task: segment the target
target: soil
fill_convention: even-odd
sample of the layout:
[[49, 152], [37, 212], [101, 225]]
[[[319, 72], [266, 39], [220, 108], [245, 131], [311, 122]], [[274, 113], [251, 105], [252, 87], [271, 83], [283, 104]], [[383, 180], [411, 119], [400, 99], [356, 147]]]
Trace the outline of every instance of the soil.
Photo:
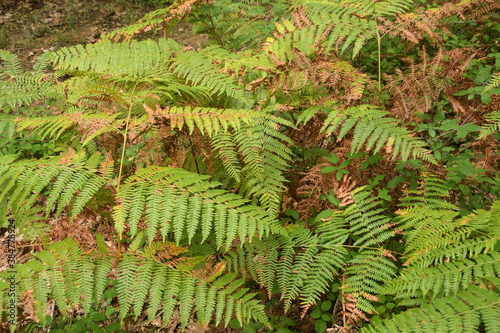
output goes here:
[[[159, 8], [146, 0], [0, 0], [0, 48], [17, 54], [24, 65], [28, 68], [40, 54], [58, 49], [62, 47], [96, 42], [102, 34], [133, 23], [149, 12]], [[198, 49], [206, 43], [206, 36], [193, 36], [188, 25], [180, 25], [172, 32], [172, 37], [182, 44]], [[162, 1], [154, 1], [158, 3]]]

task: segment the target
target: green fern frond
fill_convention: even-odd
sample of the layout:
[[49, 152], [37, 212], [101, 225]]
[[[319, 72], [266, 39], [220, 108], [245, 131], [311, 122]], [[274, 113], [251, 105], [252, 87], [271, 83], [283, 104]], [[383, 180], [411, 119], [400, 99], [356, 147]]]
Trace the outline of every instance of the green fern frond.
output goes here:
[[100, 188], [105, 185], [106, 180], [95, 173], [100, 154], [98, 154], [78, 162], [78, 155], [74, 156], [73, 161], [67, 165], [59, 164], [60, 158], [36, 161], [29, 161], [23, 160], [15, 162], [11, 156], [0, 156], [0, 205], [5, 205], [15, 212], [25, 205], [30, 206], [36, 202], [40, 193], [45, 189], [48, 197], [46, 207], [47, 214], [57, 205], [57, 214], [61, 213], [66, 204], [71, 206], [71, 216], [74, 217], [82, 211], [85, 205]]
[[[242, 248], [230, 252], [227, 258], [229, 271], [236, 272], [240, 274], [248, 274], [263, 286], [271, 297], [276, 281], [284, 303], [285, 311], [289, 310], [294, 300], [298, 298], [304, 307], [316, 303], [326, 291], [344, 263], [347, 252], [346, 248], [342, 246], [347, 236], [341, 231], [342, 227], [338, 225], [338, 232], [346, 237], [334, 237], [339, 243], [325, 245], [320, 241], [324, 240], [316, 234], [312, 234], [308, 229], [295, 226], [289, 226], [289, 235], [285, 237], [271, 237], [255, 243], [255, 245], [247, 244]], [[321, 232], [329, 230], [331, 237], [336, 227], [322, 227]]]
[[[163, 309], [163, 320], [166, 324], [171, 318], [175, 309], [179, 309], [182, 327], [187, 326], [193, 307], [198, 317], [204, 327], [214, 321], [218, 324], [223, 321], [227, 327], [231, 318], [237, 318], [243, 325], [252, 320], [269, 325], [263, 306], [244, 285], [245, 281], [237, 278], [235, 274], [227, 274], [211, 282], [192, 276], [187, 273], [160, 263], [139, 253], [124, 253], [117, 267], [116, 285], [120, 318], [124, 319], [131, 311], [136, 318], [146, 311], [150, 320], [156, 317], [159, 311]], [[65, 241], [53, 243], [47, 250], [36, 253], [37, 257], [16, 266], [19, 282], [18, 292], [32, 302], [37, 318], [42, 324], [46, 323], [46, 310], [52, 299], [64, 316], [71, 310], [81, 307], [85, 313], [89, 313], [91, 305], [102, 302], [103, 293], [109, 281], [108, 276], [113, 266], [113, 259], [108, 255], [85, 255], [78, 243], [68, 237]], [[3, 295], [9, 284], [1, 283]], [[5, 282], [3, 273], [0, 282]]]
[[[224, 318], [224, 326], [229, 325], [229, 320], [235, 317], [239, 319], [241, 323], [247, 323], [252, 319], [268, 325], [268, 321], [262, 306], [254, 299], [255, 294], [248, 293], [248, 289], [243, 287], [244, 280], [235, 279], [236, 274], [228, 274], [210, 283], [202, 279], [187, 275], [179, 270], [170, 268], [166, 265], [157, 263], [150, 259], [141, 258], [134, 254], [126, 254], [118, 266], [118, 284], [117, 288], [120, 305], [120, 317], [124, 318], [132, 308], [135, 316], [139, 316], [142, 312], [143, 307], [147, 307], [148, 317], [153, 319], [163, 304], [163, 322], [169, 322], [175, 308], [179, 308], [182, 327], [187, 326], [193, 307], [195, 308], [199, 319], [204, 326], [214, 320], [217, 326]], [[149, 304], [146, 298], [149, 297]]]
[[132, 234], [136, 235], [138, 224], [142, 217], [145, 218], [147, 238], [151, 241], [159, 229], [164, 240], [169, 232], [173, 232], [174, 239], [178, 244], [185, 236], [190, 243], [196, 231], [201, 229], [202, 241], [206, 240], [209, 234], [215, 234], [217, 247], [230, 247], [236, 235], [242, 240], [246, 238], [251, 239], [255, 236], [262, 237], [270, 232], [274, 232], [279, 234], [283, 232], [277, 222], [260, 207], [248, 205], [246, 200], [240, 196], [222, 190], [216, 189], [221, 183], [207, 181], [208, 176], [201, 175], [181, 169], [171, 168], [151, 167], [140, 170], [136, 175], [129, 178], [121, 188], [117, 196], [122, 203], [114, 209], [115, 226], [120, 235], [123, 231], [126, 223], [128, 223]]
[[296, 121], [297, 126], [298, 125], [304, 125], [308, 122], [317, 114], [322, 111], [323, 107], [324, 106], [319, 105], [315, 105], [304, 110], [298, 117]]
[[221, 161], [222, 165], [229, 176], [233, 178], [235, 181], [240, 182], [241, 167], [238, 155], [237, 149], [237, 145], [231, 133], [222, 132], [213, 136], [211, 140], [211, 144], [218, 156]]
[[12, 140], [13, 137], [16, 132], [16, 121], [15, 123], [16, 118], [17, 117], [5, 114], [0, 114], [0, 133], [2, 133], [2, 136], [4, 140]]
[[102, 36], [103, 40], [113, 40], [111, 41], [122, 39], [128, 40], [138, 33], [160, 26], [165, 20], [165, 16], [170, 12], [170, 8], [161, 8], [154, 11], [148, 13], [135, 23], [112, 31], [107, 33]]
[[406, 160], [411, 156], [414, 158], [419, 158], [425, 161], [435, 162], [428, 150], [423, 147], [427, 144], [421, 140], [410, 135], [410, 133], [407, 129], [397, 125], [397, 120], [393, 118], [387, 117], [388, 112], [381, 110], [377, 107], [372, 105], [360, 105], [342, 110], [335, 108], [325, 108], [329, 112], [328, 116], [323, 125], [322, 131], [328, 134], [332, 134], [339, 128], [337, 139], [340, 140], [352, 129], [354, 129], [352, 144], [352, 151], [359, 151], [364, 145], [366, 150], [376, 153], [385, 145], [387, 151], [391, 152], [394, 159], [399, 158]]
[[193, 108], [189, 107], [172, 107], [165, 111], [168, 120], [170, 119], [172, 127], [180, 129], [185, 125], [187, 126], [191, 135], [196, 127], [201, 131], [202, 134], [207, 133], [210, 138], [222, 131], [226, 132], [230, 129], [239, 130], [244, 124], [251, 125], [266, 115], [255, 111], [243, 109], [224, 109], [197, 107]]
[[[19, 278], [18, 293], [27, 296], [32, 303], [37, 318], [42, 324], [46, 324], [46, 310], [52, 298], [58, 308], [65, 316], [68, 310], [81, 306], [86, 314], [90, 310], [90, 305], [102, 299], [103, 285], [108, 281], [102, 277], [107, 277], [111, 269], [110, 258], [105, 256], [97, 257], [83, 257], [83, 252], [78, 243], [68, 238], [63, 241], [51, 244], [47, 250], [38, 252], [34, 258], [23, 264], [16, 265], [16, 270]], [[94, 282], [95, 273], [99, 273], [99, 283]], [[97, 266], [93, 261], [102, 262]]]
[[489, 276], [496, 276], [500, 275], [500, 253], [496, 252], [479, 255], [469, 259], [461, 259], [448, 262], [438, 266], [423, 268], [414, 266], [403, 272], [402, 275], [391, 281], [385, 286], [384, 293], [397, 295], [397, 298], [419, 297], [420, 298], [429, 297], [434, 298], [454, 295], [462, 290], [467, 289], [472, 283], [480, 284], [483, 278]]
[[[488, 120], [493, 122], [495, 123], [484, 125], [479, 134], [479, 138], [483, 138], [496, 133], [500, 132], [500, 111], [495, 111], [497, 112], [493, 112], [486, 115], [485, 116]], [[499, 77], [500, 79], [500, 74]]]
[[[233, 126], [234, 130], [224, 133], [220, 132], [212, 138], [212, 144], [228, 174], [240, 184], [240, 193], [245, 197], [258, 199], [261, 205], [273, 214], [279, 210], [280, 198], [286, 180], [283, 175], [288, 168], [292, 158], [292, 152], [289, 147], [291, 140], [280, 131], [281, 127], [293, 127], [292, 123], [276, 116], [272, 116], [266, 112], [259, 112], [249, 111], [246, 116], [242, 117], [243, 121], [231, 120], [236, 124], [241, 123], [237, 127]], [[248, 124], [244, 123], [248, 118]]]
[[363, 188], [359, 188], [351, 192], [354, 202], [354, 203], [347, 208], [345, 212], [345, 218], [350, 224], [350, 232], [358, 237], [357, 238], [353, 245], [367, 247], [375, 245], [381, 245], [386, 241], [393, 236], [393, 232], [388, 227], [391, 218], [381, 214], [385, 210], [379, 207], [383, 204], [377, 197], [373, 197], [369, 191], [364, 191]]
[[156, 30], [163, 28], [164, 34], [165, 35], [169, 32], [187, 16], [191, 11], [193, 7], [205, 4], [207, 3], [203, 0], [192, 0], [188, 1], [172, 1], [170, 6], [166, 8], [160, 8], [146, 14], [134, 24], [115, 30], [104, 35], [103, 38], [107, 40], [114, 40], [114, 41], [122, 39], [128, 40], [136, 35], [147, 31]]
[[273, 38], [271, 37], [267, 38], [264, 50], [267, 53], [272, 53], [278, 60], [285, 62], [294, 59], [293, 50], [295, 48], [310, 57], [316, 50], [315, 46], [316, 38], [317, 36], [321, 35], [321, 30], [318, 31], [318, 26], [311, 26], [300, 30], [294, 30], [279, 38]]
[[457, 218], [458, 212], [451, 209], [434, 209], [422, 206], [418, 206], [399, 211], [400, 219], [399, 225], [405, 233], [407, 265], [423, 268], [453, 260], [465, 260], [492, 251], [500, 238], [500, 220], [494, 216], [498, 213], [498, 204], [494, 203], [491, 211], [479, 211], [475, 214], [461, 218]]
[[389, 333], [412, 332], [420, 332], [424, 333], [431, 332], [441, 333], [448, 332], [476, 332], [481, 331], [488, 332], [498, 332], [498, 324], [500, 321], [500, 295], [497, 291], [480, 288], [479, 286], [471, 286], [466, 290], [461, 291], [458, 295], [434, 299], [418, 308], [408, 310], [402, 313], [396, 315], [391, 318], [369, 324], [369, 326], [361, 328], [360, 333], [374, 333], [385, 332]]
[[462, 243], [454, 243], [447, 239], [448, 245], [446, 243], [441, 246], [436, 246], [429, 249], [425, 249], [425, 252], [419, 255], [414, 252], [414, 256], [409, 256], [409, 263], [411, 263], [422, 268], [445, 263], [449, 260], [455, 260], [469, 258], [493, 251], [494, 251], [495, 247], [499, 240], [499, 237], [492, 238], [487, 236], [482, 237], [477, 237], [463, 241]]
[[117, 287], [117, 293], [120, 306], [120, 318], [124, 318], [130, 310], [133, 307], [136, 318], [141, 312], [152, 281], [153, 269], [154, 262], [151, 260], [144, 260], [133, 254], [127, 254], [123, 256], [121, 261], [118, 266]]
[[13, 108], [24, 104], [28, 104], [34, 101], [45, 98], [55, 98], [62, 97], [58, 88], [54, 83], [47, 79], [43, 72], [45, 69], [44, 64], [37, 62], [36, 72], [29, 73], [22, 71], [22, 66], [17, 56], [7, 51], [0, 50], [0, 109], [8, 105]]
[[[456, 229], [458, 225], [454, 219], [459, 213], [447, 210], [435, 210], [423, 207], [415, 207], [404, 211], [399, 212], [401, 218], [400, 225], [405, 231], [405, 239], [407, 243], [406, 250], [410, 252], [421, 254], [437, 246], [445, 246], [444, 243], [448, 244], [458, 242], [465, 240], [470, 232], [470, 228], [463, 228], [463, 232], [458, 232]], [[439, 237], [444, 237], [448, 234], [446, 242]]]
[[23, 73], [22, 65], [20, 61], [16, 55], [7, 51], [0, 50], [0, 78], [3, 79], [9, 78], [14, 78], [18, 76]]
[[52, 54], [52, 61], [56, 69], [66, 71], [91, 71], [99, 73], [104, 73], [112, 75], [127, 75], [135, 77], [145, 76], [155, 70], [159, 66], [164, 66], [164, 72], [167, 61], [177, 52], [182, 52], [182, 47], [172, 39], [159, 39], [158, 41], [148, 40], [138, 42], [134, 41], [118, 43], [112, 43], [109, 41], [104, 41], [97, 43], [84, 46], [80, 45], [63, 48]]
[[256, 197], [267, 210], [274, 214], [279, 210], [280, 196], [283, 191], [286, 180], [283, 175], [288, 168], [292, 158], [292, 151], [286, 144], [291, 144], [291, 140], [279, 130], [281, 126], [293, 127], [292, 123], [278, 117], [264, 117], [252, 126], [247, 126], [236, 132], [234, 138], [243, 159], [244, 165], [241, 171], [241, 182], [240, 193], [242, 193], [247, 197]]
[[383, 291], [383, 284], [393, 278], [396, 274], [397, 269], [396, 266], [388, 256], [385, 256], [383, 250], [376, 251], [368, 250], [364, 250], [355, 255], [353, 259], [349, 260], [346, 264], [345, 274], [347, 277], [340, 288], [344, 293], [351, 294], [356, 300], [356, 307], [367, 313], [376, 313], [375, 307], [370, 301], [376, 300], [378, 295]]
[[499, 238], [499, 235], [480, 235], [473, 237], [470, 236], [476, 229], [473, 224], [469, 224], [467, 219], [463, 220], [455, 220], [458, 213], [453, 211], [424, 209], [420, 207], [406, 211], [402, 213], [401, 225], [406, 234], [407, 246], [407, 264], [411, 264], [420, 267], [427, 267], [431, 265], [440, 264], [451, 259], [466, 259], [492, 250]]
[[325, 249], [318, 253], [306, 271], [306, 275], [303, 280], [303, 286], [300, 295], [301, 304], [304, 306], [309, 306], [318, 302], [322, 295], [326, 293], [334, 278], [338, 275], [337, 273], [341, 267], [345, 264], [345, 256], [348, 252], [343, 248], [337, 248], [333, 249]]
[[249, 105], [249, 102], [243, 91], [233, 78], [223, 72], [222, 69], [213, 64], [211, 58], [200, 53], [201, 52], [189, 51], [180, 54], [173, 58], [170, 67], [173, 72], [192, 84], [197, 86], [206, 87], [211, 94], [218, 95], [224, 94], [230, 97], [233, 97]]
[[68, 129], [73, 127], [76, 122], [67, 115], [63, 116], [47, 116], [38, 118], [34, 117], [27, 118], [18, 120], [18, 130], [21, 131], [27, 129], [34, 129], [34, 135], [39, 136], [41, 141], [47, 138], [51, 138], [56, 140], [61, 135]]
[[402, 13], [409, 9], [413, 2], [409, 0], [368, 2], [352, 1], [345, 1], [333, 2], [325, 0], [296, 1], [296, 6], [304, 9], [307, 16], [311, 23], [308, 27], [297, 28], [290, 24], [277, 24], [278, 31], [282, 36], [278, 38], [268, 38], [266, 50], [276, 55], [280, 60], [285, 61], [293, 58], [292, 49], [296, 49], [308, 55], [312, 53], [317, 46], [323, 46], [326, 54], [335, 46], [343, 45], [338, 53], [344, 53], [349, 47], [353, 47], [352, 54], [353, 58], [357, 55], [366, 41], [376, 36], [377, 32], [377, 16], [391, 16]]
[[239, 79], [244, 78], [246, 73], [254, 73], [254, 71], [262, 71], [265, 69], [269, 69], [274, 67], [269, 58], [262, 53], [251, 50], [238, 52], [239, 53], [233, 53], [224, 48], [217, 46], [208, 46], [198, 52], [211, 59], [215, 59], [222, 64], [220, 64], [222, 70], [235, 76], [235, 79]]
[[265, 47], [265, 51], [273, 53], [280, 61], [288, 61], [294, 59], [293, 50], [297, 50], [308, 56], [313, 55], [319, 46], [323, 47], [322, 53], [328, 54], [333, 47], [341, 40], [342, 48], [338, 53], [344, 53], [350, 46], [354, 46], [353, 53], [353, 57], [358, 54], [362, 46], [366, 41], [375, 36], [376, 25], [375, 22], [353, 16], [346, 17], [344, 21], [339, 20], [338, 18], [312, 15], [310, 17], [312, 25], [299, 29], [294, 27], [282, 36], [275, 38], [268, 38]]
[[481, 93], [481, 95], [482, 95], [489, 92], [494, 89], [500, 86], [500, 73], [495, 73], [497, 74], [493, 74], [488, 84]]
[[409, 196], [401, 198], [401, 207], [409, 207], [411, 206], [435, 209], [440, 209], [457, 210], [457, 207], [448, 202], [447, 199], [449, 196], [449, 186], [445, 180], [435, 175], [429, 174], [424, 174], [423, 181], [417, 190], [409, 190], [404, 192]]
[[326, 0], [306, 0], [304, 1], [296, 0], [291, 1], [297, 6], [302, 6], [308, 14], [322, 14], [331, 15], [337, 17], [349, 16], [355, 14], [361, 17], [367, 17], [390, 16], [405, 12], [407, 10], [413, 5], [413, 1], [409, 0], [398, 0], [394, 1], [386, 0], [374, 2], [368, 1], [362, 1], [344, 0], [333, 2]]
[[52, 139], [57, 139], [66, 131], [76, 126], [84, 127], [87, 130], [84, 136], [82, 136], [82, 145], [86, 146], [95, 138], [105, 133], [118, 131], [118, 127], [123, 120], [119, 119], [120, 113], [111, 114], [105, 113], [90, 113], [84, 114], [77, 109], [72, 113], [62, 115], [41, 117], [19, 118], [16, 119], [18, 126], [18, 131], [31, 129], [33, 134], [37, 136], [42, 140], [49, 138]]

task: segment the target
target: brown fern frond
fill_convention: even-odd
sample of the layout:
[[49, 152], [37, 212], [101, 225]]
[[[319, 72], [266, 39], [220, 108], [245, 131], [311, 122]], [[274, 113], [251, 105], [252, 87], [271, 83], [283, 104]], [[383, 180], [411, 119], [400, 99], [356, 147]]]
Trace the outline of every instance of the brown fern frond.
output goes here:
[[391, 111], [393, 115], [405, 122], [409, 121], [422, 122], [416, 115], [416, 111], [423, 114], [435, 111], [435, 104], [442, 94], [446, 95], [452, 105], [455, 112], [459, 115], [464, 115], [471, 112], [471, 102], [456, 98], [454, 94], [458, 91], [464, 90], [470, 88], [473, 83], [463, 75], [469, 63], [477, 54], [468, 48], [456, 49], [444, 52], [441, 48], [432, 59], [429, 59], [424, 47], [421, 63], [417, 63], [413, 60], [409, 59], [405, 59], [409, 65], [409, 69], [405, 73], [399, 70], [393, 75], [384, 75], [388, 83], [387, 88], [394, 92]]
[[304, 9], [299, 8], [298, 9], [292, 12], [292, 17], [293, 15], [295, 25], [300, 29], [310, 26], [313, 23], [306, 17]]
[[369, 320], [365, 313], [359, 309], [356, 305], [357, 301], [357, 297], [352, 294], [343, 294], [343, 313], [347, 320], [347, 324], [351, 326], [357, 327], [361, 320], [368, 321]]
[[392, 21], [382, 18], [378, 18], [379, 23], [379, 31], [384, 34], [388, 34], [393, 37], [398, 36], [415, 44], [419, 43], [424, 38], [439, 44], [443, 40], [441, 34], [451, 34], [446, 25], [444, 18], [450, 17], [455, 15], [464, 20], [473, 20], [479, 23], [484, 20], [491, 19], [491, 14], [500, 10], [500, 3], [495, 0], [466, 0], [454, 3], [448, 1], [440, 7], [426, 10], [418, 10], [413, 13], [407, 13], [398, 15], [394, 21]]
[[27, 290], [21, 297], [23, 311], [24, 319], [31, 319], [36, 322], [39, 323], [40, 321], [38, 317], [36, 316], [34, 304], [35, 302], [34, 296], [32, 290]]
[[183, 0], [179, 1], [176, 1], [168, 10], [162, 9], [149, 13], [136, 23], [124, 29], [121, 29], [108, 34], [113, 41], [126, 40], [132, 39], [135, 35], [150, 31], [157, 28], [163, 28], [164, 34], [163, 38], [166, 38], [166, 33], [168, 25], [174, 25], [183, 20], [190, 14], [195, 6], [206, 4], [212, 4], [212, 0]]
[[350, 192], [359, 184], [357, 178], [349, 175], [343, 177], [340, 181], [336, 179], [336, 173], [323, 173], [322, 169], [331, 164], [324, 162], [311, 168], [307, 174], [300, 180], [298, 188], [296, 189], [297, 201], [295, 207], [299, 213], [302, 220], [307, 220], [313, 212], [312, 209], [319, 211], [336, 208], [328, 200], [320, 200], [321, 196], [327, 196], [331, 190], [336, 198], [340, 200], [339, 206], [344, 206], [353, 202]]

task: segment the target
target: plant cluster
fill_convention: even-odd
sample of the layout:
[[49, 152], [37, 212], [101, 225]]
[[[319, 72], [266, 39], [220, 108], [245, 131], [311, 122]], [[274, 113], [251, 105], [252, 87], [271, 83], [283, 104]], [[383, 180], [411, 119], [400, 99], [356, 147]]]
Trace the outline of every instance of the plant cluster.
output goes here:
[[[32, 70], [24, 71], [16, 55], [0, 50], [0, 206], [0, 226], [7, 228], [10, 218], [16, 222], [19, 331], [132, 332], [142, 329], [205, 330], [228, 327], [246, 332], [497, 332], [500, 321], [500, 176], [499, 171], [500, 79], [500, 4], [492, 0], [439, 1], [291, 0], [180, 0], [149, 14], [135, 24], [109, 33], [93, 44], [70, 46], [39, 56]], [[208, 34], [209, 45], [195, 51], [169, 38], [176, 24], [190, 21], [195, 32]], [[7, 309], [9, 284], [6, 271], [0, 274], [0, 307]], [[143, 38], [147, 31], [159, 31], [160, 38]]]

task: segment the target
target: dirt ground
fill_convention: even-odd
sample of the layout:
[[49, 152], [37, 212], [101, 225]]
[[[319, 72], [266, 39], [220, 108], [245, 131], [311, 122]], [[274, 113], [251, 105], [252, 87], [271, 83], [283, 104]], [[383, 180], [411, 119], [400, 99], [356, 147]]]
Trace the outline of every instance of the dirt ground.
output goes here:
[[[146, 0], [0, 0], [0, 49], [11, 51], [18, 55], [25, 66], [29, 68], [37, 56], [45, 52], [57, 50], [62, 47], [96, 42], [102, 34], [133, 23], [149, 12], [160, 7], [152, 5]], [[180, 25], [175, 29], [171, 36], [179, 42], [197, 48], [201, 47], [206, 40], [206, 36], [193, 36], [188, 25]]]

